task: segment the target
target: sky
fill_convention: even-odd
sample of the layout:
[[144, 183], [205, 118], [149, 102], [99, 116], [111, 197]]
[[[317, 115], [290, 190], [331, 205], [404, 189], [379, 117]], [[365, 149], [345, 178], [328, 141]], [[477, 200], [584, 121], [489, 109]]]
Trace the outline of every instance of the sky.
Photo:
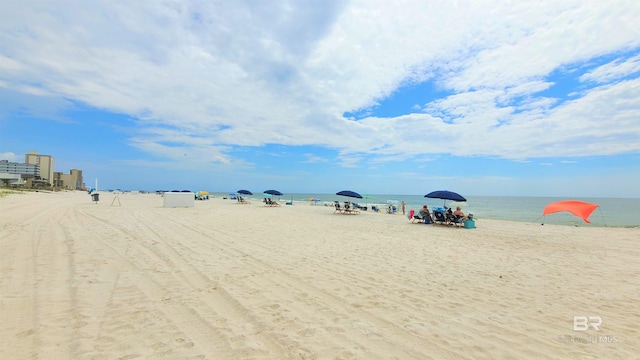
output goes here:
[[28, 150], [55, 157], [55, 171], [81, 170], [89, 187], [98, 179], [100, 189], [224, 191], [276, 189], [284, 193], [334, 193], [343, 189], [375, 194], [422, 194], [445, 188], [465, 195], [591, 197], [640, 197], [640, 4], [637, 0], [489, 1], [332, 1], [283, 0], [191, 1], [3, 1], [0, 17], [0, 159], [22, 162]]

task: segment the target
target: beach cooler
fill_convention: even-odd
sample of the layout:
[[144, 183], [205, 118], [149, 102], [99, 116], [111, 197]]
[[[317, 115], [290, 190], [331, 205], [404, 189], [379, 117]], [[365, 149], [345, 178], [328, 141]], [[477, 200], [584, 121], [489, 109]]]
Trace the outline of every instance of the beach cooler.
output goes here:
[[467, 219], [469, 220], [464, 220], [463, 223], [464, 228], [471, 229], [475, 228], [475, 221], [472, 219]]

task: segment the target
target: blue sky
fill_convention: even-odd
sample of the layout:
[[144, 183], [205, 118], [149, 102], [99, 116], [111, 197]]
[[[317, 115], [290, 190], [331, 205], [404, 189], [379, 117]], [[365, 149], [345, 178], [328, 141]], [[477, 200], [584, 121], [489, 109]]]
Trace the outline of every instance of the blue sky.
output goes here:
[[99, 179], [100, 187], [149, 190], [190, 188], [220, 191], [277, 189], [285, 193], [334, 193], [343, 189], [382, 194], [422, 194], [443, 188], [469, 195], [514, 195], [580, 197], [640, 197], [640, 55], [640, 1], [441, 2], [409, 1], [291, 1], [134, 1], [5, 2], [0, 17], [0, 159], [21, 161], [30, 149], [55, 157], [55, 171], [82, 170], [88, 185]]

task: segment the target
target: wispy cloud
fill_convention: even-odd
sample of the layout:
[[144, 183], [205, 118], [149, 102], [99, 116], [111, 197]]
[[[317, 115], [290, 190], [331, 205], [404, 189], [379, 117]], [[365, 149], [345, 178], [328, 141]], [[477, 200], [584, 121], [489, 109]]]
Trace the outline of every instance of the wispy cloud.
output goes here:
[[640, 72], [640, 54], [627, 59], [617, 59], [604, 65], [598, 67], [584, 74], [580, 78], [581, 81], [591, 81], [601, 83], [606, 83], [615, 80], [634, 75], [637, 76]]
[[307, 159], [303, 162], [308, 163], [325, 163], [329, 161], [328, 159], [314, 154], [306, 153], [308, 154], [304, 154], [304, 157]]

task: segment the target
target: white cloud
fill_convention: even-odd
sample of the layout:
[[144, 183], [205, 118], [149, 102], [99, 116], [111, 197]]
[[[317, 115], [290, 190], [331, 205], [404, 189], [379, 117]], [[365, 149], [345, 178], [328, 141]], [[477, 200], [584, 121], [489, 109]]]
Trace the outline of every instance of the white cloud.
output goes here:
[[24, 161], [24, 157], [23, 156], [19, 156], [12, 152], [0, 152], [0, 160], [7, 160], [10, 162], [22, 162]]
[[[69, 99], [138, 118], [140, 128], [130, 139], [132, 146], [173, 160], [188, 152], [225, 165], [236, 160], [227, 155], [234, 145], [259, 146], [268, 143], [291, 145], [319, 145], [338, 149], [343, 166], [355, 166], [364, 159], [386, 161], [445, 153], [457, 155], [486, 155], [517, 159], [554, 156], [608, 155], [640, 150], [639, 80], [635, 78], [609, 85], [607, 81], [638, 73], [638, 56], [622, 58], [583, 74], [581, 80], [598, 81], [600, 86], [582, 89], [567, 103], [540, 94], [555, 85], [549, 75], [555, 71], [579, 65], [604, 55], [640, 48], [640, 3], [620, 0], [606, 2], [562, 1], [501, 3], [476, 1], [443, 3], [368, 1], [339, 2], [287, 1], [260, 3], [245, 1], [116, 3], [105, 1], [59, 3], [25, 2], [4, 4], [0, 20], [0, 86], [6, 90], [32, 95], [63, 108]], [[372, 107], [402, 85], [429, 80], [453, 95], [438, 100], [424, 99], [424, 112], [389, 118], [370, 117], [356, 121], [343, 118], [342, 113]]]
[[315, 155], [316, 154], [306, 153], [308, 154], [303, 154], [306, 159], [304, 162], [307, 163], [325, 163], [329, 161], [327, 158]]
[[640, 73], [640, 54], [631, 58], [624, 60], [618, 59], [596, 68], [586, 73], [580, 77], [580, 81], [592, 81], [601, 83], [605, 83], [614, 80], [630, 75]]

